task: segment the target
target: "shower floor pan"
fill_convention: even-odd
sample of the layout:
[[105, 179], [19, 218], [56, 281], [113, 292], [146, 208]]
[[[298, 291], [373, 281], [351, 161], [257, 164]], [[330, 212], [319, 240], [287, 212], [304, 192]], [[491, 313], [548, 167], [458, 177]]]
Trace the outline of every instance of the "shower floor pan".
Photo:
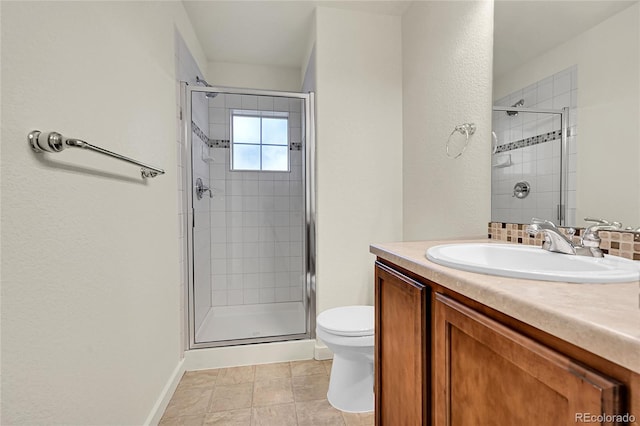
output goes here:
[[302, 302], [285, 302], [279, 303], [211, 307], [196, 335], [196, 343], [202, 343], [251, 338], [280, 336], [285, 335], [302, 334], [306, 332], [306, 316], [304, 307]]

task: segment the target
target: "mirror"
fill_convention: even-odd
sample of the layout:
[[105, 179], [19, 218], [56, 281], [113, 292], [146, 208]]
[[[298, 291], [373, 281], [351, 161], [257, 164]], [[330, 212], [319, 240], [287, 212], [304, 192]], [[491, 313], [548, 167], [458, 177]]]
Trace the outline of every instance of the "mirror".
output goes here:
[[[492, 151], [492, 222], [529, 223], [533, 216], [567, 226], [585, 226], [584, 217], [617, 221], [635, 229], [640, 227], [640, 60], [640, 6], [637, 1], [516, 1], [496, 0], [494, 16], [493, 132]], [[564, 150], [562, 135], [564, 117], [566, 125], [566, 140]], [[522, 182], [526, 182], [529, 188], [525, 197], [522, 193]]]

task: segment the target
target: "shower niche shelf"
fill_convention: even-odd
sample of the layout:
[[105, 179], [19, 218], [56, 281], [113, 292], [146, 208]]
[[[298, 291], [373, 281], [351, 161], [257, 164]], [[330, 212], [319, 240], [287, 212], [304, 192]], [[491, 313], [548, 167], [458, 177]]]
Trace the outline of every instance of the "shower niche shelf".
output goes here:
[[201, 157], [204, 162], [209, 163], [213, 163], [215, 162], [215, 158], [211, 155], [210, 150], [212, 148], [210, 148], [206, 146], [202, 148], [202, 153]]

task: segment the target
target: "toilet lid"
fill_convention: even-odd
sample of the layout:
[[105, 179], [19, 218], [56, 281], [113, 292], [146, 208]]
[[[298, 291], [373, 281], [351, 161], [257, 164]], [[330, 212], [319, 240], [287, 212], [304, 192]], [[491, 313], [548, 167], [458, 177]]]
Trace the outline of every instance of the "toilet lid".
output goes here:
[[346, 306], [344, 307], [332, 308], [321, 313], [317, 318], [317, 326], [330, 333], [345, 336], [365, 336], [374, 334], [374, 306]]

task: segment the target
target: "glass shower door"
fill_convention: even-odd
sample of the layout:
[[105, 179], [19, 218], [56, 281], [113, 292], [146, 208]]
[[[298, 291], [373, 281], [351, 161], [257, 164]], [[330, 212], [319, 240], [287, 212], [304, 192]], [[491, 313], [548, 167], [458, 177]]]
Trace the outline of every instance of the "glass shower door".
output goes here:
[[305, 94], [196, 87], [189, 90], [191, 123], [191, 174], [193, 181], [192, 208], [193, 215], [192, 238], [193, 255], [191, 260], [193, 269], [190, 298], [191, 346], [201, 347], [308, 338], [310, 329], [309, 254], [307, 241], [308, 213], [306, 208], [308, 197], [306, 188], [309, 177], [306, 161], [310, 96]]

